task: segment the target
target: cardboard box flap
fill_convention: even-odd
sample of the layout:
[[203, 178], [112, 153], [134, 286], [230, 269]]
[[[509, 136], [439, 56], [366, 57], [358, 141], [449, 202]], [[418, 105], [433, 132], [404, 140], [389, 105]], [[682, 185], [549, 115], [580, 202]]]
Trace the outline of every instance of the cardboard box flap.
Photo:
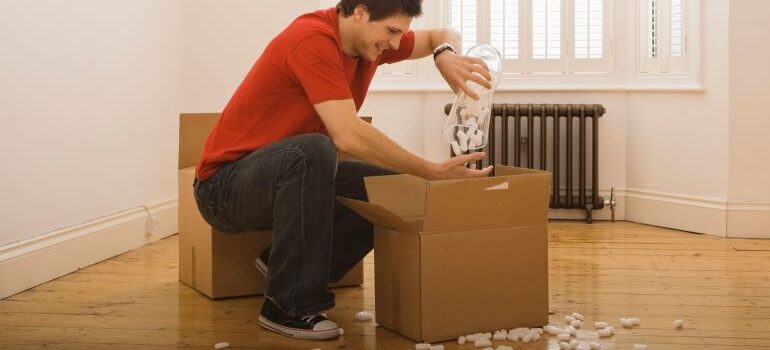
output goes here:
[[538, 224], [547, 221], [547, 210], [550, 191], [550, 175], [546, 172], [541, 171], [537, 173], [461, 180], [433, 181], [428, 183], [423, 234], [451, 232]]
[[536, 174], [547, 173], [547, 171], [536, 169], [522, 168], [503, 165], [498, 164], [494, 167], [495, 176], [508, 176], [515, 175], [532, 174]]
[[340, 197], [338, 195], [337, 200], [347, 206], [360, 215], [374, 224], [389, 229], [406, 233], [417, 233], [419, 229], [405, 221], [400, 217], [382, 206], [375, 203], [360, 201], [348, 198]]
[[373, 176], [364, 178], [369, 202], [376, 203], [380, 205], [404, 219], [409, 219], [422, 218], [425, 210], [425, 201], [427, 181], [421, 178], [410, 175], [403, 174], [399, 175]]
[[220, 113], [189, 113], [180, 115], [178, 169], [195, 166], [201, 155], [206, 139], [216, 123], [219, 119]]

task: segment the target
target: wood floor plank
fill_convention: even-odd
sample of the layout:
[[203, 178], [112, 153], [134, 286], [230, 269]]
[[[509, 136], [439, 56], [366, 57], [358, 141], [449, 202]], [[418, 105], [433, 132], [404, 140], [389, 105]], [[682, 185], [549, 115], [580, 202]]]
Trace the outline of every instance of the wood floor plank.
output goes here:
[[[770, 240], [726, 239], [625, 222], [607, 223], [552, 222], [549, 226], [549, 294], [552, 324], [564, 324], [564, 315], [577, 311], [587, 316], [586, 329], [592, 329], [592, 321], [601, 320], [619, 326], [620, 317], [640, 317], [641, 325], [631, 329], [617, 328], [616, 336], [602, 339], [603, 349], [631, 349], [634, 343], [646, 343], [650, 349], [770, 349]], [[213, 301], [178, 282], [178, 237], [173, 236], [70, 274], [0, 301], [0, 349], [211, 349], [216, 342], [228, 341], [233, 349], [414, 349], [414, 342], [372, 322], [354, 323], [353, 317], [357, 311], [368, 310], [376, 315], [374, 301], [373, 255], [366, 256], [364, 286], [336, 288], [337, 306], [327, 313], [345, 329], [345, 335], [337, 340], [326, 342], [293, 341], [260, 328], [256, 321], [264, 297], [254, 296]], [[547, 336], [532, 344], [495, 342], [495, 346], [503, 344], [513, 345], [517, 350], [558, 349], [555, 338]], [[460, 347], [453, 341], [442, 343], [446, 349], [475, 350], [472, 343]], [[672, 320], [685, 319], [685, 328], [673, 330]]]

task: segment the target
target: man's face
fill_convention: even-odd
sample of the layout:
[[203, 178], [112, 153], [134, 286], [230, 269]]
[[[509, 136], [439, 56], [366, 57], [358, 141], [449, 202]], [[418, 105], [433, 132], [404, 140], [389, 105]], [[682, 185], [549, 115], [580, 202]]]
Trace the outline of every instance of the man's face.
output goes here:
[[[369, 16], [367, 11], [359, 6], [356, 10], [359, 20], [360, 28], [355, 47], [359, 56], [369, 61], [375, 61], [380, 54], [385, 50], [394, 50], [398, 49], [402, 35], [407, 32], [411, 24], [412, 18], [406, 15], [400, 14], [394, 15], [375, 21], [369, 21]], [[364, 13], [359, 13], [360, 9]]]

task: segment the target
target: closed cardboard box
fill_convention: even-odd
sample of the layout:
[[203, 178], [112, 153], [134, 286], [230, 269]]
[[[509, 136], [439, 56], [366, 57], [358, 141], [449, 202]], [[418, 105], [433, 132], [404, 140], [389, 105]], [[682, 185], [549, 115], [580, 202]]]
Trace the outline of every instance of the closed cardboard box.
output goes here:
[[[206, 138], [218, 119], [220, 114], [182, 114], [180, 118], [179, 171], [179, 280], [211, 298], [220, 298], [263, 294], [266, 287], [266, 280], [256, 268], [254, 263], [259, 254], [271, 243], [271, 231], [258, 231], [238, 233], [225, 233], [212, 228], [200, 215], [193, 194], [194, 167], [201, 154]], [[363, 284], [363, 263], [359, 262], [342, 280], [330, 285], [332, 287], [358, 285]]]
[[375, 296], [376, 320], [378, 324], [420, 342], [434, 342], [455, 339], [460, 335], [519, 327], [540, 327], [548, 323], [547, 213], [548, 209], [550, 175], [544, 171], [497, 166], [495, 177], [440, 181], [428, 181], [408, 175], [383, 176], [365, 178], [369, 202], [338, 198], [345, 204], [375, 224]]

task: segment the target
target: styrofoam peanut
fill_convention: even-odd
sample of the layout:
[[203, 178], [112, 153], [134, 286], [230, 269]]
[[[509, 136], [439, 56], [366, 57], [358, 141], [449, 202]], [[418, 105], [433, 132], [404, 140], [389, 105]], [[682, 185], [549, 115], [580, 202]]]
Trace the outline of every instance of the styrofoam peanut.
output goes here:
[[588, 343], [584, 342], [580, 342], [577, 346], [576, 349], [579, 350], [590, 350], [590, 345]]
[[458, 112], [462, 120], [466, 120], [468, 117], [468, 110], [464, 107], [459, 107], [458, 110]]
[[217, 350], [229, 348], [230, 344], [227, 342], [219, 342], [214, 345], [214, 349], [218, 349]]
[[515, 341], [519, 341], [520, 338], [519, 335], [513, 332], [509, 332], [506, 337], [507, 340], [517, 342]]
[[645, 350], [647, 349], [647, 345], [645, 344], [634, 344], [633, 347], [634, 350]]
[[417, 343], [419, 344], [415, 344], [415, 350], [430, 350], [431, 344], [427, 343]]
[[456, 134], [457, 138], [457, 142], [459, 145], [461, 149], [466, 150], [467, 148], [469, 137], [464, 131], [460, 130], [458, 130]]
[[571, 337], [571, 335], [567, 333], [561, 333], [563, 334], [558, 334], [558, 339], [564, 341], [569, 341]]
[[505, 345], [500, 345], [494, 350], [514, 350], [513, 347]]
[[581, 330], [576, 334], [576, 338], [580, 341], [590, 341], [597, 340], [599, 336], [600, 335], [596, 332], [584, 330]]
[[594, 323], [596, 329], [600, 329], [605, 328], [608, 326], [608, 322], [598, 321]]
[[[478, 131], [477, 131], [472, 135], [471, 135], [469, 139], [470, 139], [468, 146], [468, 150], [472, 150], [479, 147], [483, 145], [483, 138], [482, 134]], [[475, 145], [474, 148], [470, 146]]]
[[459, 338], [458, 336], [458, 341], [457, 341], [459, 345], [464, 345], [466, 341], [466, 340], [465, 336], [460, 336]]
[[684, 322], [682, 319], [678, 319], [674, 321], [673, 320], [673, 325], [675, 329], [679, 329], [683, 328]]
[[370, 321], [374, 318], [373, 317], [372, 313], [367, 311], [361, 311], [355, 314], [354, 320], [358, 322]]
[[476, 138], [471, 138], [468, 145], [468, 149], [473, 149], [477, 148], [477, 143]]
[[457, 141], [452, 141], [451, 144], [452, 149], [456, 157], [464, 153], [463, 152], [460, 146]]
[[624, 318], [621, 318], [620, 321], [621, 325], [626, 328], [631, 328], [633, 325], [632, 321], [628, 319]]
[[485, 108], [489, 109], [487, 107], [483, 107], [478, 116], [478, 120], [477, 121], [478, 125], [482, 125], [483, 126], [486, 119], [486, 114], [489, 112], [485, 112]]
[[634, 327], [635, 326], [636, 326], [640, 324], [640, 319], [638, 318], [630, 318], [628, 319]]
[[496, 332], [493, 336], [493, 340], [505, 340], [507, 336], [507, 334], [499, 333], [501, 332]]
[[532, 336], [531, 334], [532, 333], [524, 335], [521, 339], [521, 341], [525, 343], [528, 343], [532, 341]]
[[429, 349], [430, 350], [445, 350], [444, 345], [431, 345]]
[[579, 320], [575, 320], [571, 322], [570, 325], [571, 326], [577, 329], [581, 328], [583, 326], [583, 322]]
[[567, 324], [571, 324], [570, 323], [575, 321], [576, 320], [573, 316], [569, 315], [565, 316], [565, 321]]
[[490, 340], [484, 339], [479, 339], [474, 342], [474, 346], [478, 348], [481, 347], [487, 347], [491, 346], [491, 344]]
[[584, 317], [582, 314], [575, 312], [574, 312], [570, 315], [573, 317], [578, 320], [584, 321], [585, 318]]
[[612, 336], [614, 332], [614, 328], [612, 327], [606, 327], [606, 328], [598, 330], [597, 333], [600, 337], [607, 337]]
[[559, 342], [558, 344], [560, 349], [564, 350], [569, 349], [570, 349], [570, 344], [566, 342]]
[[598, 342], [593, 341], [588, 343], [591, 349], [593, 350], [597, 350], [601, 349], [601, 344]]

